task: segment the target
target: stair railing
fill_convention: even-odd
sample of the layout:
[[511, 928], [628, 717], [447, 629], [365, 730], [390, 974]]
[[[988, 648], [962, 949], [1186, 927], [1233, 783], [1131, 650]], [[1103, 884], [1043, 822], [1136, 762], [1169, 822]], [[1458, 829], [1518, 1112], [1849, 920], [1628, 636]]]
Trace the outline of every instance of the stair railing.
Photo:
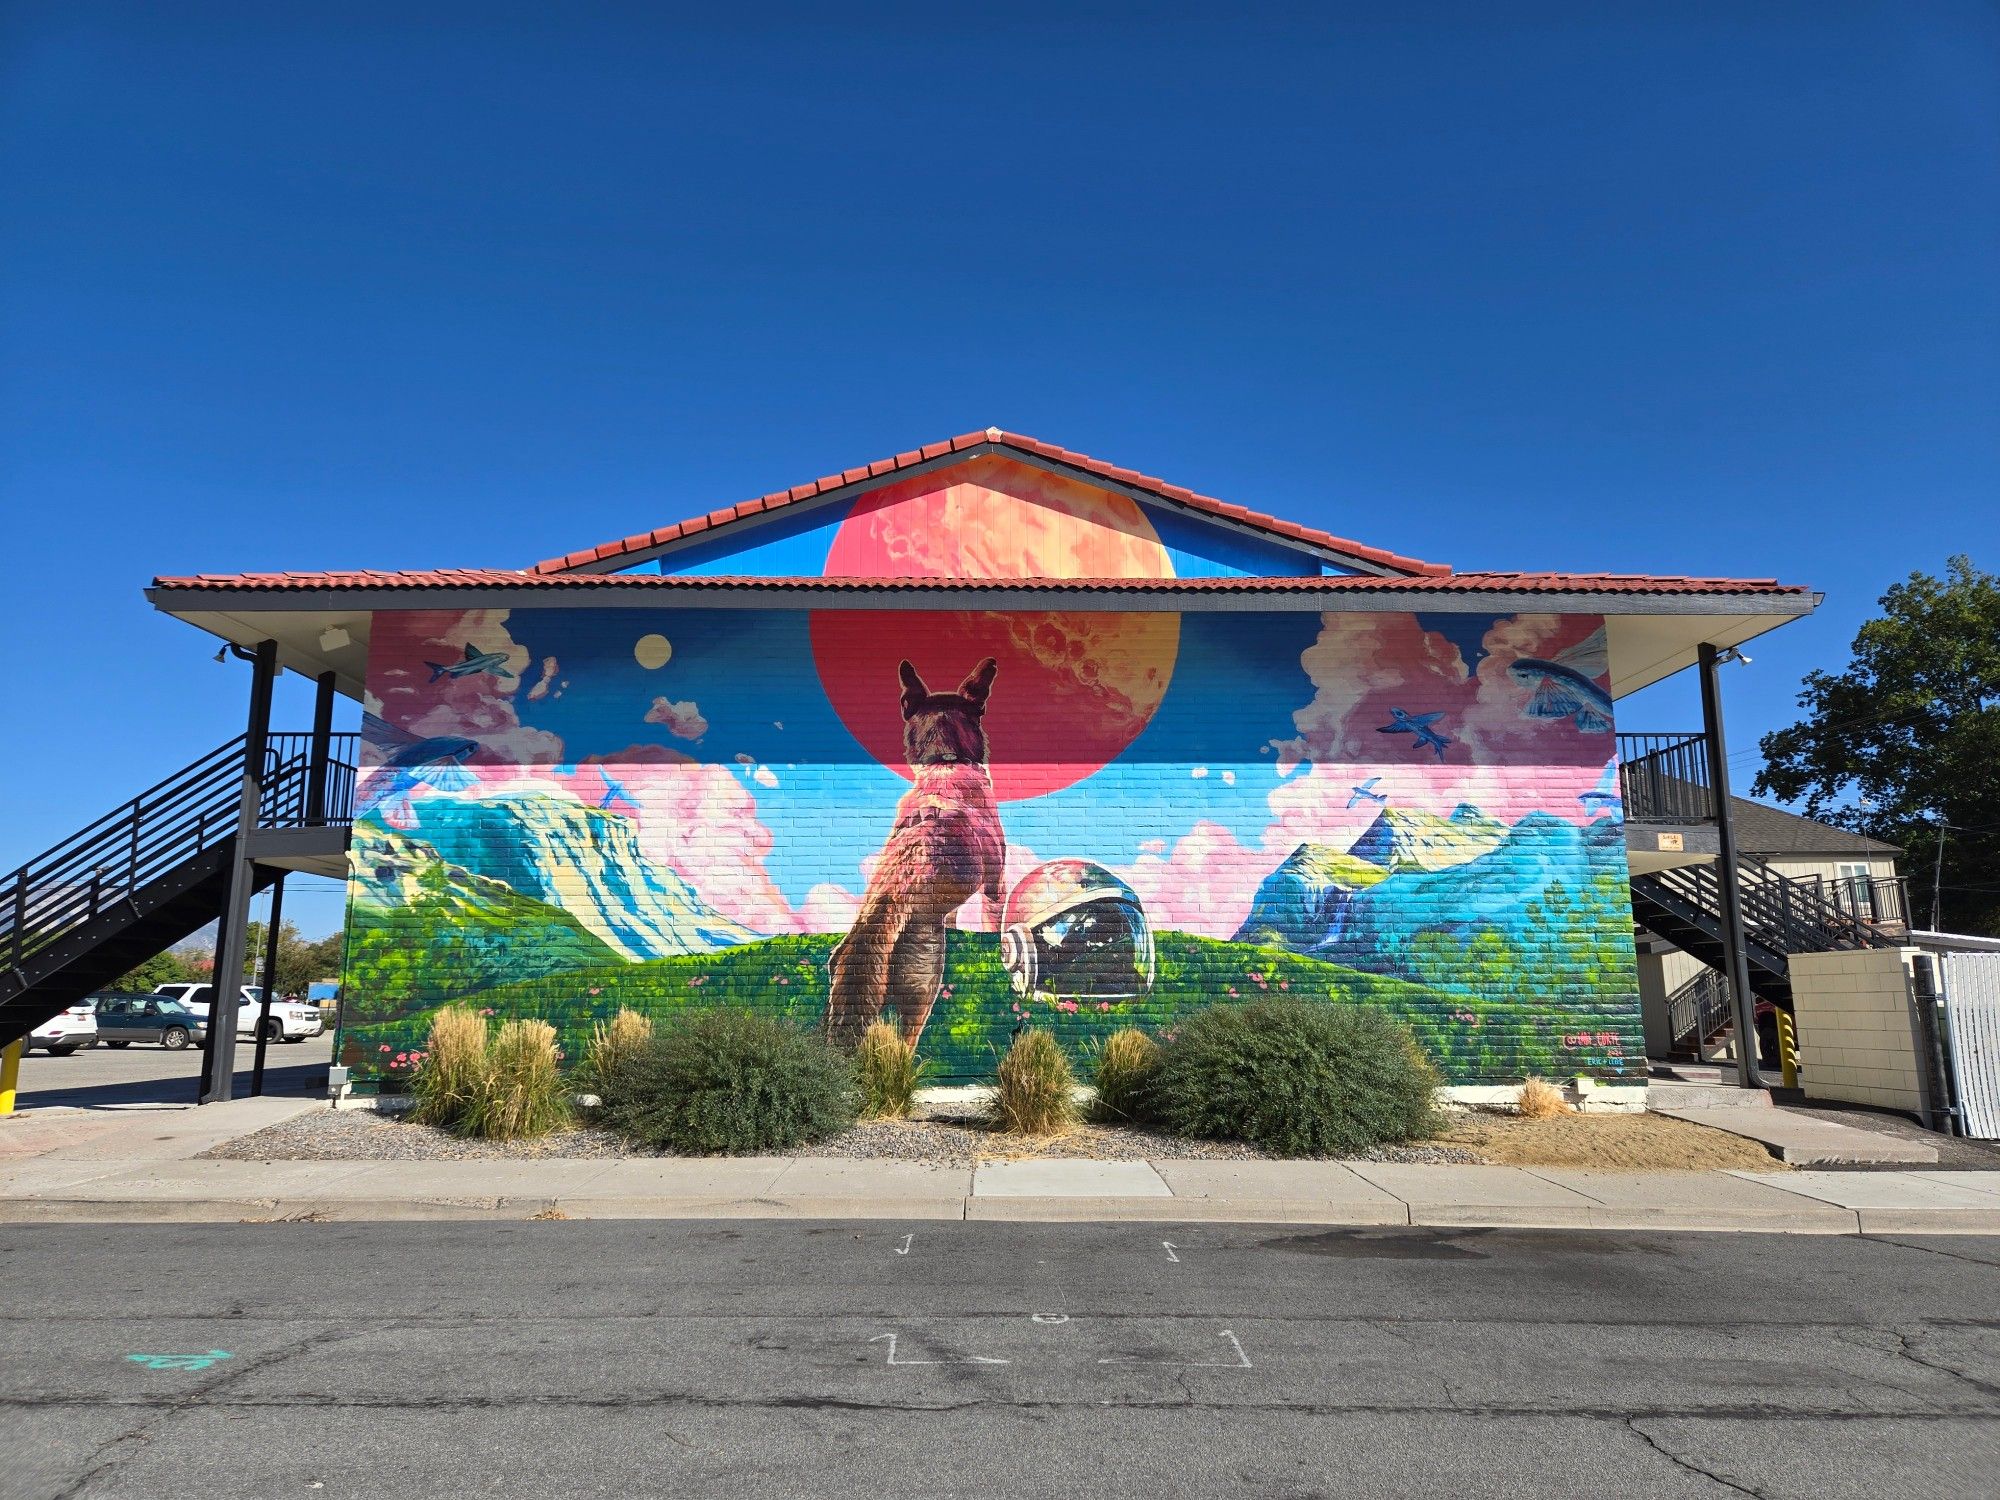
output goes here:
[[[31, 955], [112, 909], [181, 864], [236, 832], [241, 799], [245, 737], [239, 734], [0, 878], [0, 967], [15, 971]], [[301, 827], [313, 774], [308, 735], [271, 735], [267, 751], [259, 820], [263, 827]], [[334, 735], [325, 775], [328, 787], [326, 825], [350, 822], [358, 735]], [[294, 741], [308, 743], [303, 757]]]
[[1734, 1021], [1729, 984], [1726, 978], [1715, 970], [1704, 968], [1666, 996], [1671, 1043], [1676, 1050], [1691, 1050], [1705, 1062], [1707, 1045]]

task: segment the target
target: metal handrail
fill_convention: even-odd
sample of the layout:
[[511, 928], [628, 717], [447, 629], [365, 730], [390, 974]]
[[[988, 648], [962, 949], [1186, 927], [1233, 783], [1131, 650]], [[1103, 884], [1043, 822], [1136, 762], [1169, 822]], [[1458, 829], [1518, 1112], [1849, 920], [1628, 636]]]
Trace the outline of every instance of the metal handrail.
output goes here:
[[[1888, 923], [1862, 918], [1827, 897], [1816, 878], [1810, 880], [1785, 876], [1757, 857], [1745, 855], [1739, 860], [1739, 888], [1746, 938], [1774, 955], [1862, 949], [1892, 945], [1898, 939]], [[1643, 878], [1675, 894], [1719, 922], [1722, 908], [1719, 880], [1712, 862], [1650, 872]]]
[[1671, 1043], [1678, 1048], [1691, 1046], [1698, 1056], [1705, 1059], [1707, 1042], [1734, 1021], [1729, 984], [1726, 977], [1715, 970], [1704, 968], [1666, 996]]
[[[246, 737], [240, 735], [210, 751], [0, 878], [0, 951], [6, 969], [16, 969], [26, 959], [236, 832], [242, 799]], [[314, 826], [305, 818], [315, 774], [311, 734], [267, 735], [258, 822], [263, 829]], [[322, 774], [326, 791], [319, 827], [351, 823], [358, 735], [331, 735]]]
[[1716, 820], [1715, 802], [1709, 782], [1706, 736], [1700, 733], [1687, 734], [1619, 733], [1616, 737], [1621, 798], [1627, 822], [1711, 822]]

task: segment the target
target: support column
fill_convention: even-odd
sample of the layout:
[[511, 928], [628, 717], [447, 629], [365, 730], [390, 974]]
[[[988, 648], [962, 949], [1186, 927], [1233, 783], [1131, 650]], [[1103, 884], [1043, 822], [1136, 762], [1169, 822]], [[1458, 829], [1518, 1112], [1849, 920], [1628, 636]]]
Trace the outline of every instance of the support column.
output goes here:
[[306, 827], [322, 827], [326, 820], [331, 744], [331, 730], [334, 706], [336, 674], [330, 670], [316, 677], [316, 696], [310, 748], [309, 779], [306, 797]]
[[259, 823], [278, 643], [265, 639], [252, 652], [232, 645], [232, 653], [252, 663], [252, 682], [245, 740], [243, 781], [237, 828], [230, 842], [228, 890], [219, 917], [208, 1044], [200, 1103], [223, 1102], [233, 1097], [237, 1013], [240, 1005], [250, 904], [256, 881], [256, 868], [249, 855], [250, 838]]
[[1714, 800], [1718, 832], [1717, 870], [1726, 976], [1729, 982], [1736, 1035], [1739, 1084], [1747, 1089], [1765, 1087], [1758, 1061], [1754, 995], [1751, 991], [1741, 899], [1740, 871], [1731, 804], [1725, 735], [1717, 672], [1720, 652], [1710, 643], [1699, 646], [1698, 666], [1711, 793]]
[[273, 885], [268, 921], [266, 954], [261, 976], [261, 991], [258, 1022], [254, 1040], [254, 1057], [250, 1093], [254, 1097], [262, 1095], [266, 1058], [268, 1025], [275, 992], [277, 959], [282, 931], [282, 904], [286, 874], [280, 869]]

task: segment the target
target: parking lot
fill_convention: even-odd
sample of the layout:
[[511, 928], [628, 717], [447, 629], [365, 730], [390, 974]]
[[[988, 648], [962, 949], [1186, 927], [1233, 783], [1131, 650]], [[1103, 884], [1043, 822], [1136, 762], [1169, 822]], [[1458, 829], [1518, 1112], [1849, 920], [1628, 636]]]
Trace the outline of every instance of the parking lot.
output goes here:
[[[22, 1059], [18, 1108], [63, 1106], [100, 1107], [163, 1102], [193, 1102], [207, 1053], [193, 1048], [174, 1052], [152, 1044], [136, 1044], [120, 1050], [99, 1045], [62, 1058], [37, 1051]], [[271, 1043], [267, 1048], [265, 1092], [288, 1094], [321, 1094], [333, 1053], [330, 1032], [298, 1043]], [[237, 1094], [248, 1093], [255, 1044], [239, 1039]]]

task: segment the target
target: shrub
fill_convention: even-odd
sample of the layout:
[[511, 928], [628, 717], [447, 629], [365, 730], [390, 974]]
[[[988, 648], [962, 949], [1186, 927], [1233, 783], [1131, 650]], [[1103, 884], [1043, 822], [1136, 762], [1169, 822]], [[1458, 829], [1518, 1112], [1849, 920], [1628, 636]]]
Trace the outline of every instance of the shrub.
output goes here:
[[1077, 1113], [1073, 1095], [1075, 1081], [1069, 1062], [1051, 1033], [1038, 1027], [1021, 1031], [999, 1064], [995, 1106], [1000, 1123], [1007, 1129], [1021, 1134], [1040, 1135], [1056, 1133], [1075, 1123]]
[[719, 1008], [678, 1015], [605, 1081], [602, 1123], [653, 1149], [683, 1154], [730, 1154], [789, 1149], [847, 1128], [856, 1118], [858, 1102], [852, 1065], [818, 1038], [784, 1022], [747, 1011]]
[[1539, 1078], [1531, 1077], [1521, 1087], [1517, 1102], [1518, 1113], [1524, 1118], [1540, 1120], [1571, 1112], [1571, 1106], [1560, 1089]]
[[1097, 1097], [1093, 1115], [1104, 1123], [1131, 1123], [1150, 1119], [1153, 1107], [1151, 1093], [1162, 1059], [1162, 1048], [1151, 1036], [1136, 1028], [1125, 1028], [1111, 1034], [1096, 1051], [1094, 1079]]
[[909, 1114], [915, 1095], [930, 1067], [916, 1059], [914, 1048], [903, 1039], [895, 1026], [878, 1021], [866, 1028], [854, 1057], [860, 1092], [860, 1106], [862, 1118], [903, 1118]]
[[410, 1086], [416, 1102], [410, 1117], [420, 1123], [456, 1130], [483, 1093], [487, 1074], [488, 1027], [486, 1021], [467, 1006], [455, 1005], [438, 1010], [432, 1020], [424, 1055]]
[[540, 1135], [569, 1122], [571, 1116], [567, 1085], [562, 1076], [555, 1028], [542, 1020], [515, 1020], [502, 1023], [488, 1047], [485, 1084], [460, 1126], [463, 1133], [501, 1140]]
[[1153, 1094], [1160, 1120], [1176, 1133], [1193, 1137], [1238, 1137], [1280, 1157], [1349, 1155], [1380, 1143], [1421, 1138], [1437, 1128], [1431, 1099], [1439, 1079], [1408, 1028], [1374, 1008], [1285, 999], [1212, 1007], [1185, 1019], [1164, 1050]]
[[622, 1006], [609, 1022], [599, 1021], [593, 1027], [580, 1072], [581, 1079], [601, 1095], [607, 1078], [616, 1074], [620, 1068], [647, 1045], [653, 1036], [653, 1022], [649, 1016]]

